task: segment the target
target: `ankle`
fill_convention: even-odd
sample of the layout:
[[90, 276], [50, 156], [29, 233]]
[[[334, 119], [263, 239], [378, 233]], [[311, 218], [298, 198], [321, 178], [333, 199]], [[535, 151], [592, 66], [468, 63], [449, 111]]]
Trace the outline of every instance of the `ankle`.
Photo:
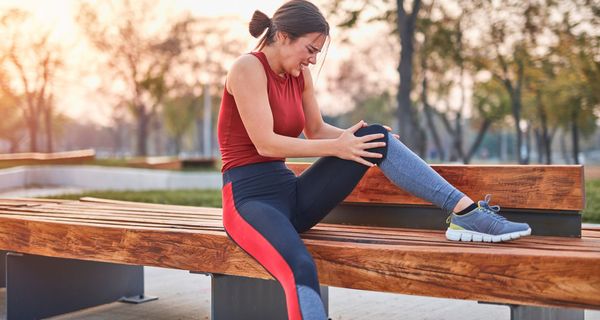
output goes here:
[[463, 211], [468, 208], [475, 203], [472, 199], [467, 196], [463, 196], [465, 197], [461, 198], [452, 211], [455, 213], [459, 213], [462, 211]]

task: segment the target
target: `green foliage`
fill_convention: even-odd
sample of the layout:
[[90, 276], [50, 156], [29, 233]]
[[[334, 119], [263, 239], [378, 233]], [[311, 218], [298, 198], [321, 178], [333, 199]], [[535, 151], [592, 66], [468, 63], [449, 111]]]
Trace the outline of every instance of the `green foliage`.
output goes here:
[[194, 122], [196, 110], [196, 106], [198, 102], [198, 98], [194, 95], [189, 94], [178, 97], [166, 99], [163, 104], [163, 118], [166, 129], [170, 136], [175, 139], [176, 147], [176, 152], [180, 151], [183, 136], [191, 129]]
[[473, 103], [476, 111], [481, 117], [489, 119], [493, 121], [500, 120], [510, 114], [511, 102], [510, 97], [501, 83], [495, 79], [488, 80], [490, 81], [475, 84], [473, 95]]
[[592, 223], [600, 223], [600, 179], [598, 180], [585, 181], [586, 195], [586, 207], [582, 214], [583, 222]]
[[222, 199], [220, 190], [208, 189], [185, 189], [183, 190], [161, 190], [139, 191], [94, 191], [77, 194], [70, 194], [48, 197], [52, 199], [64, 199], [77, 200], [83, 197], [94, 197], [108, 199], [137, 202], [193, 206], [213, 207], [222, 208]]
[[379, 95], [373, 95], [367, 96], [357, 102], [356, 108], [350, 113], [349, 121], [351, 122], [346, 125], [351, 125], [356, 123], [362, 119], [368, 123], [376, 123], [389, 125], [392, 118], [393, 120], [394, 114], [393, 99], [387, 91]]

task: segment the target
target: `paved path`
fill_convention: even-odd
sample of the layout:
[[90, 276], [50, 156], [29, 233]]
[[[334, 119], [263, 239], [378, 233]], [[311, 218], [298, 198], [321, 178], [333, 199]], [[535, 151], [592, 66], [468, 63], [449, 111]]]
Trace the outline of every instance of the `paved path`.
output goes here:
[[[117, 302], [61, 316], [50, 318], [54, 320], [143, 320], [210, 319], [210, 278], [204, 275], [187, 273], [186, 271], [146, 267], [146, 294], [159, 296], [159, 300], [139, 305], [134, 305]], [[494, 320], [508, 320], [510, 316], [509, 308], [504, 306], [481, 304], [471, 301], [456, 300], [421, 297], [336, 288], [330, 288], [330, 317], [334, 320], [351, 320], [356, 319], [379, 320], [401, 319], [410, 320], [479, 320], [483, 319]], [[3, 288], [0, 292], [0, 318], [5, 319], [4, 297], [5, 293]], [[600, 320], [600, 311], [587, 311], [585, 320]]]

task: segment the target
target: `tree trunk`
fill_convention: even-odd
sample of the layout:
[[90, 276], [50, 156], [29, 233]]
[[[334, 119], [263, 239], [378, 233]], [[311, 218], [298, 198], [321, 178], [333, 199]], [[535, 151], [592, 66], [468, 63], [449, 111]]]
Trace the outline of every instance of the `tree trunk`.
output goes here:
[[515, 123], [516, 147], [516, 159], [518, 164], [523, 164], [524, 160], [522, 156], [523, 136], [520, 126], [521, 118], [520, 113], [521, 109], [520, 96], [519, 98], [515, 92], [511, 96], [511, 100], [513, 118]]
[[445, 153], [434, 123], [431, 107], [428, 102], [428, 84], [426, 72], [427, 72], [427, 64], [426, 57], [422, 57], [422, 69], [423, 75], [421, 97], [426, 117], [428, 127], [433, 139], [440, 161], [444, 162], [445, 158]]
[[560, 145], [561, 151], [564, 161], [567, 164], [571, 164], [569, 155], [568, 157], [568, 152], [566, 146], [566, 138], [567, 132], [566, 128], [562, 130], [561, 129], [561, 133], [560, 137], [561, 137], [560, 141]]
[[400, 82], [397, 99], [398, 107], [396, 115], [398, 119], [400, 136], [407, 147], [418, 153], [419, 146], [422, 142], [420, 141], [419, 125], [411, 102], [410, 95], [412, 87], [412, 76], [414, 48], [415, 24], [421, 1], [419, 0], [414, 0], [412, 12], [408, 16], [404, 9], [403, 4], [404, 0], [397, 0], [397, 24], [398, 30], [400, 35], [401, 49], [400, 60], [398, 69], [400, 78]]
[[578, 156], [579, 154], [579, 131], [577, 122], [578, 114], [578, 108], [574, 107], [572, 112], [571, 123], [572, 137], [572, 141], [573, 145], [572, 152], [573, 159], [575, 164], [580, 164]]
[[492, 121], [491, 120], [486, 118], [478, 133], [476, 138], [467, 154], [463, 159], [464, 164], [469, 164], [473, 156], [474, 156], [483, 140], [484, 137], [492, 123]]
[[52, 112], [52, 108], [50, 105], [46, 105], [44, 109], [45, 133], [46, 131], [46, 152], [50, 153], [53, 152], [53, 139], [52, 116], [53, 116]]
[[463, 149], [462, 123], [462, 116], [461, 112], [456, 113], [455, 124], [454, 146], [454, 148], [456, 151], [457, 160], [464, 160], [465, 157]]
[[537, 150], [537, 163], [540, 164], [544, 163], [544, 159], [545, 151], [544, 141], [542, 136], [541, 129], [537, 128], [533, 129], [535, 143]]
[[551, 164], [551, 157], [550, 153], [551, 147], [550, 145], [551, 141], [549, 136], [548, 127], [547, 113], [545, 108], [542, 102], [542, 96], [540, 90], [537, 90], [536, 95], [536, 105], [541, 126], [541, 139], [540, 143], [545, 157], [545, 164]]
[[136, 152], [137, 156], [147, 156], [147, 141], [149, 122], [149, 116], [145, 109], [145, 105], [139, 104], [136, 108], [138, 125], [137, 136], [137, 147]]
[[529, 164], [530, 162], [531, 148], [531, 126], [528, 122], [527, 124], [527, 128], [525, 132], [525, 156], [522, 164]]
[[38, 130], [38, 122], [36, 117], [30, 117], [27, 122], [28, 124], [28, 129], [30, 141], [30, 152], [37, 152], [38, 150], [37, 146], [38, 146], [37, 142]]

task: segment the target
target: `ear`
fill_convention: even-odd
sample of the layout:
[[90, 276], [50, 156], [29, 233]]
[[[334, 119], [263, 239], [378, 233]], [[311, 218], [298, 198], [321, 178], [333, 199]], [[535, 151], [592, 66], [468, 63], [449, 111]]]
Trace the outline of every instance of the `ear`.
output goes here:
[[284, 43], [289, 39], [289, 35], [285, 32], [279, 31], [277, 31], [276, 36], [277, 41], [283, 43]]

